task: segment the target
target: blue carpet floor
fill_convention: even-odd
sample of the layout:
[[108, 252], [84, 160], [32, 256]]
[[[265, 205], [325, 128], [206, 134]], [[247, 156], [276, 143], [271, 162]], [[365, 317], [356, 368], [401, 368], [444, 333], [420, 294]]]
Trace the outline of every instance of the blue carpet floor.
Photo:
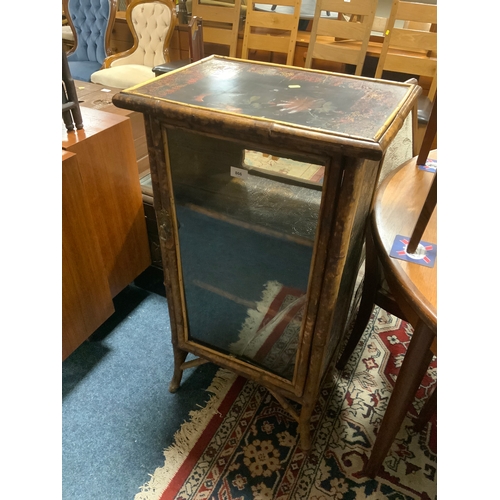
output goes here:
[[136, 286], [136, 281], [115, 298], [115, 313], [94, 335], [62, 363], [63, 404], [62, 409], [62, 478], [63, 500], [120, 500], [133, 499], [140, 486], [149, 479], [148, 475], [164, 463], [163, 450], [173, 442], [173, 435], [183, 422], [189, 419], [189, 411], [200, 409], [211, 396], [206, 390], [217, 370], [213, 364], [207, 364], [185, 372], [182, 385], [176, 394], [169, 393], [168, 388], [173, 369], [173, 362], [167, 304], [164, 296]]

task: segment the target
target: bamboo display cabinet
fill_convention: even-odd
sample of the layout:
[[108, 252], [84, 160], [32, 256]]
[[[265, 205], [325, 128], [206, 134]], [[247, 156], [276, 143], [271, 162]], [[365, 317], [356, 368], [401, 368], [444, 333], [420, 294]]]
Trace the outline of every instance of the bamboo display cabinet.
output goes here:
[[[113, 96], [115, 106], [144, 113], [155, 209], [159, 234], [175, 361], [171, 391], [178, 389], [184, 369], [209, 361], [263, 384], [297, 420], [303, 449], [310, 448], [309, 423], [322, 379], [332, 358], [338, 357], [350, 319], [357, 275], [360, 265], [366, 223], [384, 154], [414, 105], [421, 89], [412, 83], [399, 83], [236, 59], [214, 55]], [[249, 166], [245, 161], [248, 150], [324, 168], [323, 181], [313, 181], [275, 170]], [[188, 352], [199, 357], [186, 362]], [[284, 301], [276, 302], [281, 293]]]

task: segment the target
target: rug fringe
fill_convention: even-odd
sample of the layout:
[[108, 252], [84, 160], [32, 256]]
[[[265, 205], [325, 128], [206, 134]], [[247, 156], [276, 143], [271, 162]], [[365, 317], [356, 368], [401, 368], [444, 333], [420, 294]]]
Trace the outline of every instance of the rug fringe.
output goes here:
[[[158, 500], [170, 483], [201, 435], [210, 420], [217, 411], [220, 405], [236, 378], [236, 374], [226, 369], [220, 368], [207, 389], [212, 395], [204, 408], [189, 413], [190, 420], [183, 423], [174, 436], [174, 443], [164, 451], [165, 463], [162, 467], [157, 468], [149, 481], [140, 487], [140, 492], [135, 495], [134, 500]], [[265, 284], [261, 299], [257, 304], [256, 309], [248, 309], [246, 319], [239, 334], [239, 340], [231, 346], [231, 351], [236, 352], [247, 345], [249, 336], [256, 332], [272, 302], [283, 286], [279, 281], [270, 281]]]
[[183, 423], [174, 436], [174, 443], [168, 448], [164, 450], [165, 462], [163, 467], [157, 468], [149, 481], [140, 488], [140, 492], [135, 495], [134, 500], [158, 500], [166, 489], [196, 443], [212, 417], [216, 414], [221, 403], [237, 377], [235, 373], [221, 368], [216, 373], [210, 385], [205, 391], [213, 393], [204, 408], [189, 413], [190, 420]]

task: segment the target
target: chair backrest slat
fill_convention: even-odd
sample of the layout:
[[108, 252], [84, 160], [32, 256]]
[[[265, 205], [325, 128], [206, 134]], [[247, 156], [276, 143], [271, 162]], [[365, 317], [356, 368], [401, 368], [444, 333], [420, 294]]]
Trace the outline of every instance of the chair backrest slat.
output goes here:
[[234, 0], [234, 3], [228, 3], [227, 6], [210, 5], [201, 3], [200, 0], [192, 0], [192, 15], [203, 19], [203, 35], [204, 43], [208, 43], [227, 46], [230, 57], [236, 57], [237, 44], [238, 40], [238, 33], [241, 15], [241, 0]]
[[[269, 6], [269, 11], [258, 10], [252, 1], [247, 7], [247, 10], [241, 56], [244, 59], [249, 59], [250, 51], [259, 50], [286, 54], [286, 65], [293, 65], [300, 15], [301, 0], [264, 0], [263, 3]], [[275, 11], [281, 7], [285, 7], [290, 13], [284, 13]]]
[[[433, 100], [437, 85], [437, 5], [394, 0], [393, 6], [388, 20], [381, 52], [375, 74], [375, 78], [382, 78], [385, 71], [430, 77], [431, 83], [428, 95], [429, 99]], [[430, 26], [430, 30], [416, 29]]]
[[[372, 28], [374, 22], [377, 0], [352, 0], [348, 2], [341, 0], [317, 0], [316, 7], [305, 64], [305, 68], [311, 68], [314, 59], [324, 60], [355, 65], [355, 75], [361, 75]], [[324, 11], [338, 14], [327, 17], [321, 17]], [[317, 37], [329, 37], [323, 39]]]

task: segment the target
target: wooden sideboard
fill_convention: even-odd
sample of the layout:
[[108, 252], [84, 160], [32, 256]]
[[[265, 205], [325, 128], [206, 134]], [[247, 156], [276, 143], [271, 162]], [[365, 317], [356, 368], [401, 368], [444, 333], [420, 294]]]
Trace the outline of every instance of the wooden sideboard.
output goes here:
[[63, 315], [62, 319], [63, 333], [63, 360], [73, 351], [114, 312], [114, 308], [98, 240], [97, 233], [92, 216], [92, 211], [86, 195], [76, 154], [62, 150], [62, 198], [63, 202], [62, 225], [62, 279]]
[[74, 81], [81, 108], [97, 109], [123, 116], [127, 116], [130, 120], [132, 127], [133, 141], [137, 165], [138, 178], [140, 183], [145, 214], [151, 260], [151, 264], [161, 270], [162, 265], [156, 218], [153, 206], [153, 200], [146, 135], [142, 113], [131, 111], [116, 107], [112, 102], [112, 97], [121, 90], [88, 82]]
[[128, 117], [131, 123], [134, 148], [139, 178], [149, 171], [149, 163], [143, 116], [141, 113], [120, 109], [115, 106], [112, 102], [112, 97], [121, 90], [120, 89], [108, 87], [90, 82], [75, 81], [76, 90], [81, 108], [88, 108], [107, 112]]
[[81, 107], [84, 129], [68, 133], [63, 124], [62, 137], [63, 231], [63, 333], [62, 346], [64, 359], [94, 332], [114, 311], [112, 299], [151, 264], [141, 192], [137, 171], [130, 119], [122, 115]]

